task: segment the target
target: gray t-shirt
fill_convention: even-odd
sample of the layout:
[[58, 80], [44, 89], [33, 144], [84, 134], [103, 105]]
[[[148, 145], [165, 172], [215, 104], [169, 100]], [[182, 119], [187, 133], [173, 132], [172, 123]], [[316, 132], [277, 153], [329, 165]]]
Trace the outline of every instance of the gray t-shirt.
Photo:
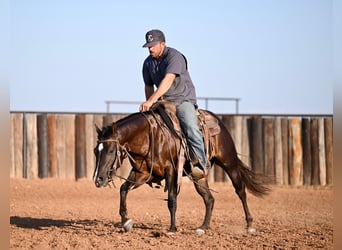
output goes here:
[[187, 69], [187, 62], [185, 56], [175, 49], [169, 47], [165, 47], [163, 55], [160, 59], [156, 59], [150, 56], [146, 58], [143, 64], [143, 78], [146, 85], [152, 86], [154, 85], [158, 87], [163, 79], [167, 73], [172, 73], [176, 74], [176, 77], [170, 88], [163, 96], [164, 100], [170, 101], [178, 105], [185, 101], [188, 101], [196, 105], [196, 92], [189, 73]]

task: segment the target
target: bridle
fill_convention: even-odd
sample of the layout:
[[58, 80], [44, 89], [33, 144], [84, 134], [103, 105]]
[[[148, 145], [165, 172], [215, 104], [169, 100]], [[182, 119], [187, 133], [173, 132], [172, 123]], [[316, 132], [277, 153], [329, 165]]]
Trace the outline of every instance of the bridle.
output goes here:
[[[97, 141], [98, 148], [102, 143], [110, 142], [114, 142], [115, 146], [116, 149], [114, 153], [115, 154], [115, 158], [113, 162], [107, 172], [107, 176], [108, 180], [109, 183], [113, 181], [112, 176], [113, 170], [116, 174], [116, 170], [122, 166], [122, 160], [128, 157], [134, 162], [135, 162], [134, 158], [131, 156], [126, 146], [121, 144], [120, 143], [118, 139], [110, 138], [106, 139], [100, 140]], [[98, 160], [94, 174], [93, 178], [94, 182], [98, 172], [100, 161], [100, 160]], [[100, 159], [101, 157], [102, 150], [100, 150], [99, 153], [98, 158]], [[121, 158], [122, 154], [124, 156], [121, 160]], [[124, 177], [119, 177], [122, 178]]]

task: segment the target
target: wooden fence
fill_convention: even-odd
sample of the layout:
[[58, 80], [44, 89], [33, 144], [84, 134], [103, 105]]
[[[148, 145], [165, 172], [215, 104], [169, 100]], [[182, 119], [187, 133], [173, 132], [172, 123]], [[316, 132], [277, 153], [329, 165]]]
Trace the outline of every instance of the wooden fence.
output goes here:
[[[333, 116], [274, 116], [252, 115], [222, 115], [220, 117], [232, 135], [240, 158], [255, 171], [263, 173], [267, 176], [273, 177], [273, 183], [281, 185], [331, 185], [333, 181]], [[45, 178], [49, 177], [67, 179], [92, 178], [95, 162], [93, 150], [96, 143], [96, 136], [95, 123], [99, 126], [107, 125], [127, 115], [126, 114], [36, 113], [12, 112], [10, 116], [11, 122], [10, 150], [11, 156], [10, 176], [22, 178]], [[209, 181], [226, 182], [228, 178], [221, 168], [211, 168], [209, 175]], [[119, 174], [126, 176], [130, 168], [128, 161], [124, 161], [124, 166]]]

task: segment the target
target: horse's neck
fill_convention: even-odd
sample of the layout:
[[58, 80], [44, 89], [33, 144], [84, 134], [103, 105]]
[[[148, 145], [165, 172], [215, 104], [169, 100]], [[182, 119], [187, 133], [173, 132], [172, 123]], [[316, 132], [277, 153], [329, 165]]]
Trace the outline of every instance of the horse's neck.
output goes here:
[[119, 140], [121, 144], [128, 144], [132, 151], [134, 150], [136, 154], [145, 153], [141, 152], [145, 145], [149, 145], [149, 140], [150, 126], [148, 121], [144, 115], [139, 113], [137, 113], [118, 121], [119, 135]]

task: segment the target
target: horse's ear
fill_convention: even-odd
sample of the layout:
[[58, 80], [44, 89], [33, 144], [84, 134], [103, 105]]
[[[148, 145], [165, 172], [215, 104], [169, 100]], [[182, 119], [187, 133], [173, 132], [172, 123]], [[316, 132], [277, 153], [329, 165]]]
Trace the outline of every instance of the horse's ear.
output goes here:
[[95, 124], [96, 130], [98, 134], [102, 133], [101, 129], [96, 125], [98, 124]]
[[112, 125], [112, 131], [114, 136], [116, 137], [118, 133], [117, 131], [118, 129], [117, 128], [117, 124], [114, 122]]

